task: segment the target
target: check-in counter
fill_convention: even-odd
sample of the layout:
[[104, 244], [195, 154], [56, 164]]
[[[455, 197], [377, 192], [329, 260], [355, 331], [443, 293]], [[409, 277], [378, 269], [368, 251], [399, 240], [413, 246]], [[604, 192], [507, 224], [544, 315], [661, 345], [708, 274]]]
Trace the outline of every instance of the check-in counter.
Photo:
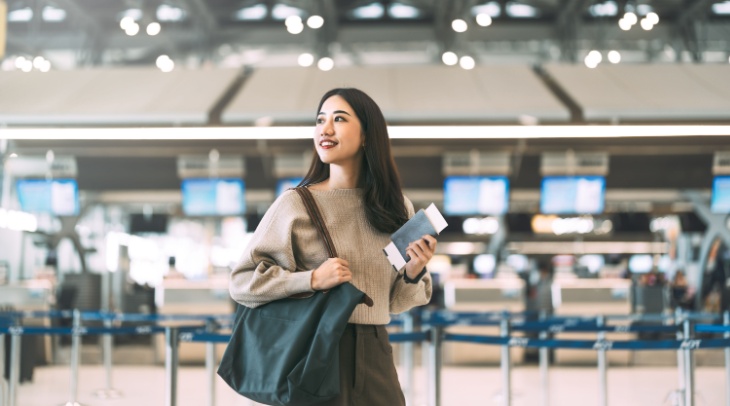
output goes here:
[[[525, 282], [517, 277], [500, 279], [465, 279], [451, 280], [444, 283], [444, 301], [446, 309], [451, 311], [482, 312], [498, 312], [502, 311], [517, 312], [525, 311]], [[443, 362], [447, 364], [473, 365], [496, 364], [500, 362], [501, 354], [499, 346], [469, 343], [453, 342], [443, 342]], [[500, 334], [498, 326], [457, 326], [449, 326], [446, 331], [455, 334], [467, 334], [496, 336]], [[511, 359], [515, 362], [521, 362], [524, 356], [524, 348], [511, 347]]]
[[[55, 299], [53, 285], [49, 280], [41, 279], [37, 280], [26, 280], [10, 285], [0, 285], [0, 306], [10, 306], [17, 311], [34, 311], [47, 312], [51, 310]], [[50, 336], [43, 336], [39, 343], [39, 353], [36, 355], [47, 362], [51, 362], [52, 354], [52, 340]], [[29, 319], [22, 321], [25, 326], [36, 326], [51, 327], [50, 318], [42, 318], [40, 319]]]
[[[556, 316], [587, 316], [612, 315], [631, 315], [631, 281], [624, 279], [557, 279], [553, 282], [552, 289], [554, 312]], [[557, 349], [555, 353], [555, 362], [559, 364], [587, 364], [594, 365], [597, 361], [597, 351], [587, 350]], [[608, 363], [615, 365], [628, 365], [631, 361], [631, 351], [612, 350], [607, 352]], [[597, 338], [597, 333], [564, 333], [556, 334], [556, 339], [594, 340]], [[606, 338], [617, 340], [628, 340], [635, 339], [635, 333], [608, 333]], [[628, 325], [630, 320], [612, 320], [611, 325]]]
[[[155, 289], [155, 299], [159, 315], [171, 314], [178, 315], [215, 315], [232, 314], [233, 306], [229, 294], [227, 277], [202, 281], [193, 281], [182, 279], [171, 279], [163, 281], [162, 285]], [[199, 343], [180, 342], [179, 347], [179, 361], [185, 363], [202, 363], [205, 359], [205, 344]], [[158, 334], [154, 337], [156, 360], [159, 364], [164, 362], [165, 350], [165, 339], [163, 334]], [[202, 323], [197, 321], [166, 321], [159, 324], [166, 325], [188, 325]], [[216, 354], [219, 360], [225, 348], [225, 344], [216, 344]]]

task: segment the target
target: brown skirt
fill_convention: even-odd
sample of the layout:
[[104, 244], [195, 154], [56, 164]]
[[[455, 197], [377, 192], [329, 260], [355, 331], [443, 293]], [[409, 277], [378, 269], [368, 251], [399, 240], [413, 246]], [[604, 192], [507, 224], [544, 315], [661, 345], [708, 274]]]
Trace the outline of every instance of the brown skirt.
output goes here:
[[401, 389], [393, 359], [393, 350], [389, 340], [387, 331], [384, 326], [376, 325], [348, 324], [340, 341], [340, 396], [319, 405], [328, 406], [405, 406], [405, 399]]

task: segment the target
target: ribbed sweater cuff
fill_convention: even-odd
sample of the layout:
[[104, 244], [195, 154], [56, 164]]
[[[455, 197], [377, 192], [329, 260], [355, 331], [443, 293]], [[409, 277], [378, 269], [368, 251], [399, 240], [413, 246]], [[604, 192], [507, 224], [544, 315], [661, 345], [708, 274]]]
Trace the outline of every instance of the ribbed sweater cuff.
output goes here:
[[290, 275], [291, 281], [291, 291], [287, 293], [290, 295], [305, 292], [312, 292], [311, 284], [311, 280], [313, 271], [301, 271], [299, 272], [295, 272]]

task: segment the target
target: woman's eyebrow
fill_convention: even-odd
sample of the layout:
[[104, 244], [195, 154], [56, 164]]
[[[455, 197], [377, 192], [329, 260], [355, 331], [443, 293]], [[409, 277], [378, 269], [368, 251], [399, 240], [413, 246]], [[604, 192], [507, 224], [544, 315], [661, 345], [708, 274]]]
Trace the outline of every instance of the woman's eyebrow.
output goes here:
[[[332, 113], [332, 114], [336, 114], [340, 113], [345, 114], [349, 116], [351, 116], [351, 114], [346, 111], [341, 110], [337, 110]], [[318, 117], [319, 115], [323, 115], [326, 113], [322, 111], [318, 113]]]

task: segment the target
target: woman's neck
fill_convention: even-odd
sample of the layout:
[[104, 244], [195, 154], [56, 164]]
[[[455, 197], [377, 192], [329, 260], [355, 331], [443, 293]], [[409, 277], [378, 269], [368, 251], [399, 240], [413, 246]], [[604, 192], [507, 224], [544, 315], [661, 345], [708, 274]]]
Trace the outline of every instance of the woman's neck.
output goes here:
[[358, 187], [359, 181], [359, 169], [356, 169], [352, 166], [346, 167], [338, 165], [330, 165], [330, 175], [326, 182], [326, 188], [330, 190], [339, 189], [354, 189]]

